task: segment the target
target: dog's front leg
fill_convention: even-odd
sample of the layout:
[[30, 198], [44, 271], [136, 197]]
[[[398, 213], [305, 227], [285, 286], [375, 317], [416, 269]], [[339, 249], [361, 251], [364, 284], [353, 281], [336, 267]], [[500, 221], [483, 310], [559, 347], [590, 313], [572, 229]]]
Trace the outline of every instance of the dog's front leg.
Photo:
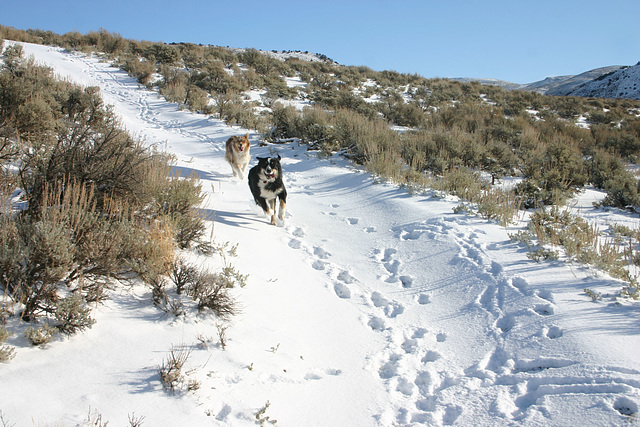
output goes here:
[[236, 173], [237, 170], [237, 174], [240, 180], [244, 180], [244, 168], [239, 164], [235, 164], [235, 167], [234, 176]]
[[[285, 216], [286, 204], [285, 200], [284, 200], [281, 198], [279, 202], [280, 206], [279, 210], [279, 214], [278, 216], [280, 220], [284, 220]], [[274, 208], [275, 210], [275, 207]]]
[[270, 213], [266, 214], [271, 216], [271, 224], [274, 225], [278, 225], [278, 223], [276, 220], [276, 199], [272, 199], [267, 202], [269, 206], [269, 212]]
[[271, 224], [273, 225], [277, 225], [276, 217], [276, 213], [275, 206], [276, 201], [277, 200], [273, 199], [267, 202], [268, 206], [269, 206], [269, 210], [266, 214], [271, 217]]

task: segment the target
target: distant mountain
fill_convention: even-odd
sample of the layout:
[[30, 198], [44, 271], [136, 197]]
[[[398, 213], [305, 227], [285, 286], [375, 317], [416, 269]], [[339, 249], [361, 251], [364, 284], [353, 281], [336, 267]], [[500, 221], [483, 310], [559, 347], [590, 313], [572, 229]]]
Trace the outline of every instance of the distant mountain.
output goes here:
[[594, 69], [577, 75], [550, 77], [540, 81], [527, 84], [518, 84], [500, 80], [492, 79], [460, 78], [452, 79], [464, 82], [477, 81], [483, 84], [500, 86], [508, 90], [520, 90], [533, 91], [548, 95], [592, 97], [613, 98], [621, 98], [640, 99], [640, 62], [633, 66], [611, 66]]
[[451, 80], [459, 81], [464, 83], [477, 82], [481, 83], [483, 85], [487, 85], [498, 86], [503, 88], [507, 90], [514, 90], [521, 89], [523, 85], [522, 84], [514, 83], [507, 81], [495, 79], [483, 78], [452, 78]]
[[640, 63], [633, 66], [621, 68], [600, 78], [589, 81], [576, 88], [576, 89], [569, 94], [576, 96], [594, 97], [615, 98], [623, 98], [640, 99]]
[[579, 87], [592, 81], [606, 78], [606, 76], [615, 72], [624, 67], [620, 66], [611, 66], [607, 67], [602, 67], [573, 76], [566, 76], [565, 78], [547, 85], [541, 85], [548, 79], [535, 83], [525, 86], [524, 90], [535, 90], [541, 93], [551, 95], [569, 95]]

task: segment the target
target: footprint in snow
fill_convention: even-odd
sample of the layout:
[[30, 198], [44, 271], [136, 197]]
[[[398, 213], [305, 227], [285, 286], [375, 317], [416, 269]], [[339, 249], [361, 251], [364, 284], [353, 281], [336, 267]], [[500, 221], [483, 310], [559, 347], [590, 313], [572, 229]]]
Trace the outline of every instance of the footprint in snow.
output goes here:
[[425, 305], [430, 303], [431, 301], [431, 299], [429, 295], [427, 294], [420, 294], [418, 297], [418, 303], [422, 305]]
[[431, 396], [433, 391], [433, 380], [431, 374], [426, 371], [422, 371], [424, 372], [419, 372], [414, 381], [414, 383], [418, 388], [419, 391], [422, 396]]
[[442, 421], [444, 425], [454, 425], [458, 417], [462, 414], [463, 410], [462, 406], [450, 404], [446, 406], [444, 415], [443, 416]]
[[344, 299], [348, 299], [351, 298], [351, 292], [349, 288], [343, 283], [338, 282], [334, 284], [334, 290], [337, 296]]
[[533, 310], [538, 314], [543, 316], [552, 315], [556, 312], [555, 311], [554, 307], [550, 304], [539, 304], [535, 306]]
[[511, 285], [519, 291], [524, 295], [529, 297], [532, 293], [528, 288], [528, 282], [523, 278], [519, 277], [515, 277], [511, 279]]
[[305, 373], [304, 379], [307, 380], [318, 380], [322, 379], [322, 375], [316, 372], [310, 372], [306, 374]]
[[639, 409], [638, 403], [628, 397], [624, 396], [616, 399], [613, 405], [614, 409], [622, 415], [635, 418], [638, 413]]
[[312, 267], [316, 270], [320, 270], [318, 271], [324, 270], [327, 263], [324, 262], [320, 260], [317, 260], [312, 263]]
[[[397, 253], [397, 249], [393, 248], [388, 248], [386, 249], [385, 249], [383, 257], [381, 260], [383, 262], [387, 262], [391, 260], [393, 255]], [[376, 252], [379, 253], [379, 250]]]
[[552, 304], [555, 300], [552, 292], [548, 290], [539, 290], [534, 294], [540, 298], [548, 301]]
[[430, 362], [434, 362], [442, 358], [441, 354], [436, 351], [429, 350], [421, 360], [422, 363], [425, 364]]
[[414, 332], [412, 336], [412, 338], [417, 339], [424, 338], [424, 337], [428, 332], [428, 330], [424, 328], [417, 328]]
[[224, 404], [222, 408], [218, 413], [215, 418], [219, 421], [225, 421], [232, 411], [232, 409], [229, 405], [225, 404]]
[[555, 339], [559, 338], [563, 336], [563, 330], [559, 327], [555, 326], [551, 326], [551, 327], [543, 329], [543, 336], [545, 336], [550, 339]]
[[300, 238], [305, 236], [306, 234], [302, 228], [301, 227], [297, 227], [292, 233], [295, 237], [299, 237]]
[[368, 326], [372, 328], [375, 331], [382, 331], [386, 329], [386, 327], [384, 319], [376, 316], [372, 316], [368, 322]]
[[354, 282], [356, 280], [355, 279], [348, 271], [344, 271], [344, 270], [340, 272], [337, 277], [338, 279], [339, 280], [345, 283], [350, 284]]
[[418, 343], [417, 339], [405, 339], [405, 341], [401, 344], [401, 348], [406, 352], [404, 353], [410, 354], [415, 353], [418, 347]]
[[404, 312], [404, 306], [396, 302], [386, 299], [383, 295], [378, 292], [373, 292], [371, 295], [371, 299], [375, 306], [383, 309], [383, 311], [387, 317], [392, 318], [396, 317]]
[[391, 354], [388, 361], [379, 368], [379, 374], [380, 378], [385, 379], [389, 379], [397, 375], [398, 373], [399, 362], [402, 357], [398, 354]]
[[516, 324], [516, 320], [514, 315], [510, 314], [500, 317], [496, 322], [496, 327], [500, 329], [503, 333], [507, 333], [508, 332], [514, 328]]
[[414, 279], [410, 276], [400, 276], [399, 279], [403, 287], [404, 288], [408, 288], [412, 287]]
[[331, 254], [331, 253], [320, 247], [314, 247], [314, 255], [321, 259], [328, 259]]
[[410, 396], [413, 394], [414, 384], [410, 383], [406, 378], [401, 377], [398, 379], [398, 383], [396, 389], [396, 390], [406, 396]]
[[300, 249], [301, 247], [301, 241], [297, 239], [291, 239], [289, 242], [289, 246], [294, 249]]

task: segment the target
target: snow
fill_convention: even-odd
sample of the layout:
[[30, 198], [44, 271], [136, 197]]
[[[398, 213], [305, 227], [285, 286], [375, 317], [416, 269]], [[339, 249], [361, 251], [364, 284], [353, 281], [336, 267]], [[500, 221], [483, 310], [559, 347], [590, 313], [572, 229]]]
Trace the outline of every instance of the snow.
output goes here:
[[[150, 290], [141, 285], [116, 285], [108, 302], [95, 308], [95, 326], [69, 338], [58, 338], [44, 348], [32, 347], [18, 331], [7, 343], [16, 347], [16, 359], [1, 366], [0, 414], [7, 425], [87, 425], [99, 415], [111, 425], [127, 425], [130, 416], [143, 417], [146, 426], [211, 425], [247, 426], [276, 420], [279, 426], [512, 425], [637, 425], [640, 396], [640, 306], [634, 302], [593, 301], [583, 293], [584, 287], [614, 294], [623, 284], [590, 269], [561, 262], [535, 263], [526, 257], [527, 249], [509, 239], [510, 230], [474, 216], [452, 213], [459, 202], [453, 198], [409, 194], [406, 190], [384, 183], [339, 156], [320, 157], [295, 143], [259, 146], [260, 136], [250, 132], [253, 156], [280, 154], [289, 195], [286, 219], [275, 228], [253, 204], [247, 184], [236, 180], [224, 158], [224, 142], [232, 135], [248, 132], [205, 116], [183, 111], [100, 59], [44, 46], [24, 44], [27, 54], [52, 67], [59, 76], [86, 85], [99, 86], [106, 103], [113, 105], [127, 129], [149, 144], [176, 154], [178, 169], [197, 172], [207, 195], [203, 211], [212, 222], [214, 241], [238, 244], [238, 256], [230, 261], [243, 274], [249, 274], [246, 287], [233, 289], [241, 310], [228, 325], [226, 347], [219, 344], [215, 317], [192, 313], [179, 317], [163, 313], [151, 303]], [[198, 390], [165, 391], [157, 370], [171, 348], [188, 348], [187, 377], [201, 382]], [[597, 192], [588, 190], [575, 203], [585, 213], [605, 221], [615, 214], [591, 207]], [[193, 257], [205, 267], [216, 268], [220, 259]], [[8, 324], [10, 330], [23, 331], [26, 325]], [[626, 221], [637, 224], [637, 218], [626, 215]]]
[[602, 79], [597, 79], [586, 82], [570, 93], [570, 95], [577, 96], [585, 96], [611, 98], [621, 98], [640, 99], [640, 90], [639, 86], [640, 78], [640, 65], [637, 64], [630, 67], [624, 67], [619, 69]]

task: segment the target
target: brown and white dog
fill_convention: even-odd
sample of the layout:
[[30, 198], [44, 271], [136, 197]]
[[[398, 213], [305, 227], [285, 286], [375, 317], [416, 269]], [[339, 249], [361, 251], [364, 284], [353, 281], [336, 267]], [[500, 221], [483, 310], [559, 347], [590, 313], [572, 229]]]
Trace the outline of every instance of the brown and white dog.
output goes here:
[[234, 176], [238, 177], [240, 180], [244, 180], [244, 174], [250, 161], [250, 144], [247, 133], [243, 136], [231, 136], [226, 142], [226, 159], [231, 166]]

